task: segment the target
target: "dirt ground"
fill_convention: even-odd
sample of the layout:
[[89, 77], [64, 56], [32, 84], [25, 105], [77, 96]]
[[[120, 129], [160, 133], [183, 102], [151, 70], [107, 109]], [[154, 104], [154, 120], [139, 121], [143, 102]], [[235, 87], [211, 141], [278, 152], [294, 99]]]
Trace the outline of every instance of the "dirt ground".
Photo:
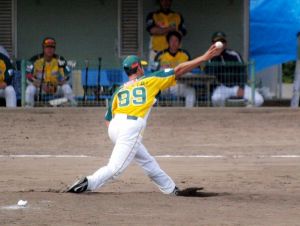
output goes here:
[[[60, 192], [78, 176], [90, 174], [106, 163], [112, 148], [104, 123], [104, 108], [43, 108], [10, 110], [3, 108], [0, 112], [1, 147], [0, 154], [0, 225], [160, 225], [300, 225], [300, 111], [286, 108], [228, 108], [224, 109], [204, 108], [187, 109], [183, 108], [156, 108], [152, 111], [144, 137], [144, 144], [156, 158], [162, 167], [174, 180], [180, 188], [200, 186], [205, 189], [195, 197], [176, 197], [162, 194], [136, 164], [132, 164], [119, 178], [95, 192], [77, 195]], [[16, 205], [19, 199], [28, 200], [28, 205], [22, 209]]]

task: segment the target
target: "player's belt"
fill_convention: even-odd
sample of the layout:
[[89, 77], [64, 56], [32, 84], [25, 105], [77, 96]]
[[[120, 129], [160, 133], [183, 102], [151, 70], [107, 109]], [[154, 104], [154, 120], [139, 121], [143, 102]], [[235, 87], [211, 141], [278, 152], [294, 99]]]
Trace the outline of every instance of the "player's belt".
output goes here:
[[131, 115], [124, 114], [120, 113], [117, 114], [113, 117], [116, 118], [122, 119], [133, 120], [138, 120], [139, 118], [139, 117]]
[[127, 119], [130, 120], [137, 120], [138, 118], [139, 117], [128, 115], [127, 114]]

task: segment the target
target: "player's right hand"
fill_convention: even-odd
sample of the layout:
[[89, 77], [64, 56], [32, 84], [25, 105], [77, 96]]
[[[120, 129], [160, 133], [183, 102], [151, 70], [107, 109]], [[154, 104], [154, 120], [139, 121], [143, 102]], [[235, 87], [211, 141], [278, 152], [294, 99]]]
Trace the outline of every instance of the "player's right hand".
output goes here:
[[223, 50], [222, 48], [217, 48], [213, 43], [208, 50], [204, 53], [203, 57], [205, 61], [207, 61], [211, 59], [216, 56], [220, 55]]

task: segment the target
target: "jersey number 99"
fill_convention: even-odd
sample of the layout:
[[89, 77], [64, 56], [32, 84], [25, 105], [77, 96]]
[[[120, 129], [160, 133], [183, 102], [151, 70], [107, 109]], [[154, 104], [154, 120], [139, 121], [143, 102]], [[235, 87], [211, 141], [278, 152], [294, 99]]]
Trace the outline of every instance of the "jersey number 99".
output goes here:
[[141, 105], [145, 103], [146, 101], [146, 89], [143, 87], [136, 87], [131, 90], [124, 90], [118, 93], [118, 97], [119, 107], [125, 107], [131, 105]]

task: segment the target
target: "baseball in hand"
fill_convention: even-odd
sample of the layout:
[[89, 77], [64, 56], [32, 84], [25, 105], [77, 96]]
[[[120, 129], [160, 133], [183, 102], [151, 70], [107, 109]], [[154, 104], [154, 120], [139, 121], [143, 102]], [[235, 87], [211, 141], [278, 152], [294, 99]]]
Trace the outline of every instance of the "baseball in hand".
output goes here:
[[220, 48], [219, 49], [223, 47], [223, 43], [221, 41], [217, 41], [215, 44], [216, 48]]

